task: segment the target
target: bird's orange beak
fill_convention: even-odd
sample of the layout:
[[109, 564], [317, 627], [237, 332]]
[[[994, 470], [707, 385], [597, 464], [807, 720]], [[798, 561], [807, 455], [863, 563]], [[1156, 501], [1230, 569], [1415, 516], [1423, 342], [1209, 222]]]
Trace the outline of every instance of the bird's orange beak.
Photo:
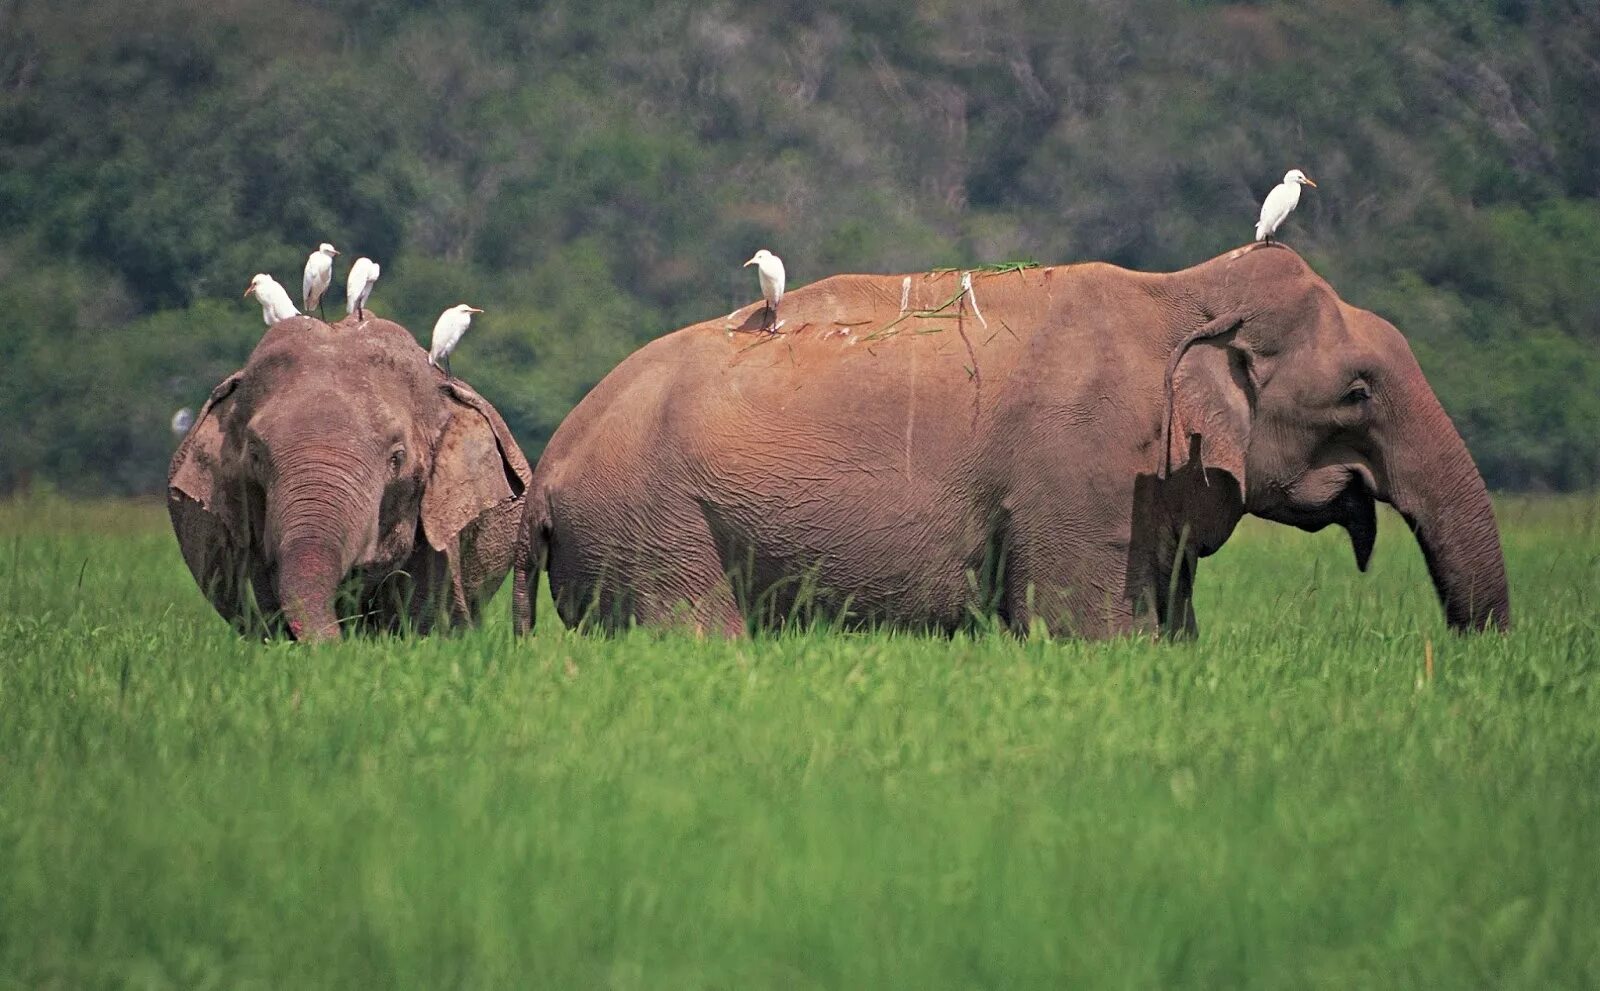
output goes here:
[[331, 254], [335, 256], [339, 255], [341, 253], [336, 249], [332, 249]]
[[469, 312], [473, 313], [477, 313], [481, 314], [484, 310], [480, 308], [470, 307], [468, 307]]
[[1305, 184], [1314, 188], [1318, 187], [1316, 183], [1307, 176], [1304, 180]]

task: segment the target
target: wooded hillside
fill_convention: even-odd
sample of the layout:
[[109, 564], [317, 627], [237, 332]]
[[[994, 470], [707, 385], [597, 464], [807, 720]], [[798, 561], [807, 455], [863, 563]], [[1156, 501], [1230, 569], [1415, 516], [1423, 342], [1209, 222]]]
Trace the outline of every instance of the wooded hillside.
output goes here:
[[1348, 299], [1398, 323], [1494, 487], [1575, 489], [1600, 483], [1600, 7], [1591, 0], [1211, 4], [1178, 0], [950, 0], [644, 4], [611, 0], [423, 4], [401, 0], [0, 0], [0, 419], [0, 489], [49, 484], [73, 492], [160, 491], [172, 442], [166, 422], [241, 363], [263, 330], [257, 303], [238, 298], [253, 272], [270, 271], [297, 297], [304, 256], [324, 239], [344, 251], [330, 302], [342, 311], [342, 274], [360, 253], [384, 263], [371, 308], [425, 336], [441, 308], [465, 300], [485, 308], [453, 362], [506, 416], [532, 458], [572, 404], [621, 357], [645, 340], [754, 298], [754, 276], [738, 264], [763, 245], [785, 257], [792, 287], [840, 271], [891, 271], [1029, 258], [1051, 263], [1097, 258], [1147, 270], [1184, 267], [1249, 239], [1261, 196], [1293, 165], [1319, 182], [1281, 233]]

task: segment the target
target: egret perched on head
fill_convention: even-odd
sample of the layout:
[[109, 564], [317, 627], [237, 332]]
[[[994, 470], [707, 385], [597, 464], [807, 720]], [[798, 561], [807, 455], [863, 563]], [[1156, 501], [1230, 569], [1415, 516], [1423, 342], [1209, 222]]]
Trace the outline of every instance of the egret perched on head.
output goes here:
[[462, 303], [445, 310], [435, 323], [432, 333], [429, 363], [444, 370], [448, 378], [453, 377], [449, 369], [448, 359], [470, 325], [473, 314], [482, 313], [481, 309]]
[[347, 282], [347, 314], [358, 314], [364, 319], [364, 309], [373, 287], [380, 274], [380, 266], [369, 258], [361, 257], [352, 265]]
[[784, 293], [786, 276], [784, 266], [781, 259], [766, 249], [760, 249], [741, 267], [746, 267], [753, 264], [757, 266], [759, 284], [766, 303], [767, 314], [764, 327], [774, 332], [778, 329], [777, 318], [777, 309]]
[[1296, 207], [1300, 198], [1302, 184], [1315, 188], [1316, 184], [1299, 169], [1292, 169], [1285, 174], [1283, 182], [1270, 191], [1263, 203], [1255, 233], [1257, 241], [1271, 241], [1273, 234]]
[[187, 406], [177, 410], [171, 418], [170, 425], [171, 432], [177, 437], [183, 438], [193, 425], [195, 418], [193, 409]]
[[277, 322], [299, 314], [287, 291], [267, 273], [257, 273], [252, 279], [243, 296], [255, 295], [262, 306], [264, 322], [269, 327]]
[[322, 316], [322, 299], [332, 280], [333, 260], [339, 253], [331, 244], [323, 242], [317, 250], [309, 255], [306, 262], [303, 279], [303, 300], [307, 311], [316, 308]]

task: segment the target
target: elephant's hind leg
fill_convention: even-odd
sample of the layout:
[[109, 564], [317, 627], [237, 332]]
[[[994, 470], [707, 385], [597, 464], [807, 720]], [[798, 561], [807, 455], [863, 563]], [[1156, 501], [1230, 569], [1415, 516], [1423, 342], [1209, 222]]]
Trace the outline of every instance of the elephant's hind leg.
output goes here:
[[633, 626], [742, 637], [746, 631], [745, 619], [720, 560], [707, 537], [695, 541], [698, 534], [679, 527], [669, 545], [629, 546], [626, 551], [568, 539], [559, 534], [550, 544], [549, 577], [558, 614], [569, 628], [583, 626], [619, 632]]
[[725, 578], [698, 595], [681, 596], [644, 603], [638, 619], [642, 624], [655, 628], [678, 629], [699, 636], [709, 635], [730, 638], [741, 638], [748, 634], [746, 622], [728, 583]]

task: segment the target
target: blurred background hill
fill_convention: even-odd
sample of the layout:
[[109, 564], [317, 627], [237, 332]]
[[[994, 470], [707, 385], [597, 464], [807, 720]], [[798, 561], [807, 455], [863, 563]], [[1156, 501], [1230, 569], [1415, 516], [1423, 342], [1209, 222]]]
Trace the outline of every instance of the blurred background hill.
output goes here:
[[532, 459], [569, 407], [628, 351], [673, 327], [724, 313], [758, 295], [744, 259], [764, 245], [785, 257], [793, 286], [841, 271], [896, 271], [1024, 258], [1056, 263], [1097, 258], [1147, 270], [1185, 267], [1249, 239], [1260, 198], [1293, 165], [1319, 181], [1282, 233], [1347, 298], [1399, 324], [1493, 487], [1566, 490], [1600, 484], [1600, 6], [1592, 0], [1434, 0], [1210, 4], [1175, 0], [827, 0], [751, 4], [570, 0], [425, 4], [400, 0], [0, 0], [0, 492], [33, 486], [79, 493], [160, 492], [172, 443], [167, 420], [242, 363], [263, 330], [257, 303], [239, 298], [253, 272], [270, 271], [297, 297], [304, 256], [324, 239], [343, 251], [329, 303], [341, 312], [347, 263], [364, 253], [384, 264], [371, 308], [425, 336], [440, 310], [463, 299], [485, 308], [453, 362], [506, 416]]

